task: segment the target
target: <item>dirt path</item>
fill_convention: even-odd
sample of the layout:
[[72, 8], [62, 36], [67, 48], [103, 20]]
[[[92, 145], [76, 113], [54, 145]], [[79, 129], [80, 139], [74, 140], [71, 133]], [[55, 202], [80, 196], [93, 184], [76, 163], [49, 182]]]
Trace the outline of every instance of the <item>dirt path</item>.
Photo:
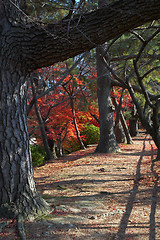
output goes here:
[[[56, 205], [56, 209], [48, 216], [36, 222], [27, 222], [25, 226], [27, 234], [27, 239], [34, 240], [54, 239], [57, 240], [110, 240], [112, 239], [117, 240], [121, 239], [130, 240], [160, 240], [160, 183], [159, 179], [160, 173], [160, 162], [156, 163], [153, 169], [151, 161], [154, 157], [154, 145], [147, 136], [135, 137], [133, 145], [121, 145], [122, 152], [117, 154], [90, 154], [94, 151], [94, 147], [78, 152], [72, 154], [56, 161], [35, 169], [35, 178], [38, 190], [49, 203]], [[0, 239], [16, 239], [16, 236], [12, 237], [14, 233], [14, 227], [10, 227], [5, 229]]]

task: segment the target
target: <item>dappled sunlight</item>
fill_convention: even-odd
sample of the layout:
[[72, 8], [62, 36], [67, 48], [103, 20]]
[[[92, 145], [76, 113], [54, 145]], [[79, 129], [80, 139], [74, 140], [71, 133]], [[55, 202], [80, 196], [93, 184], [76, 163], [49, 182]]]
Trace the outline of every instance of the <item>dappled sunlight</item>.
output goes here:
[[151, 163], [154, 158], [154, 151], [151, 140], [143, 135], [143, 136], [134, 139], [134, 144], [130, 145], [121, 145], [122, 152], [110, 154], [93, 154], [93, 147], [87, 149], [86, 152], [83, 150], [59, 159], [40, 167], [34, 168], [36, 185], [39, 192], [42, 196], [51, 206], [52, 210], [50, 214], [36, 222], [27, 222], [26, 225], [27, 232], [31, 239], [62, 239], [67, 240], [73, 239], [80, 240], [87, 239], [114, 240], [125, 239], [145, 240], [160, 239], [160, 203], [158, 200], [160, 197], [160, 183], [159, 179], [160, 173], [159, 168], [160, 162]]
[[[160, 223], [159, 215], [160, 211], [160, 203], [156, 200], [160, 195], [160, 188], [158, 167], [159, 163], [155, 163], [154, 168], [150, 162], [154, 157], [155, 151], [152, 147], [151, 141], [149, 137], [142, 136], [134, 138], [134, 144], [131, 145], [121, 144], [122, 153], [104, 154], [92, 154], [94, 148], [87, 149], [86, 154], [84, 150], [80, 151], [57, 160], [42, 167], [36, 169], [35, 178], [38, 190], [42, 195], [51, 205], [54, 204], [56, 208], [51, 215], [50, 220], [57, 224], [61, 222], [73, 224], [69, 232], [76, 235], [76, 239], [83, 239], [84, 236], [91, 236], [95, 238], [98, 230], [100, 236], [96, 239], [103, 239], [104, 235], [109, 237], [104, 239], [156, 239], [156, 237], [160, 237], [160, 233], [159, 229]], [[60, 230], [57, 230], [57, 238], [61, 235]], [[67, 234], [68, 237], [72, 235]]]

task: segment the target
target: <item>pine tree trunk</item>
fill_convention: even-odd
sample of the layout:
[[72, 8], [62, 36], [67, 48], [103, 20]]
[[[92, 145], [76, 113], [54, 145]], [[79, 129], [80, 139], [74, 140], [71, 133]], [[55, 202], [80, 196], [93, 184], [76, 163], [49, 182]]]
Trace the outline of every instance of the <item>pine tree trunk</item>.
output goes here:
[[[106, 66], [106, 65], [103, 58], [107, 45], [108, 44], [104, 44], [102, 45], [97, 47], [96, 50], [97, 72], [97, 91], [98, 101], [99, 111], [100, 133], [100, 137], [98, 145], [95, 151], [95, 152], [100, 153], [108, 153], [118, 151], [119, 149], [116, 138], [114, 129], [115, 127], [115, 123], [113, 113], [111, 98], [110, 94], [111, 90], [111, 86], [110, 73]], [[109, 0], [99, 0], [98, 3], [98, 7], [101, 8], [105, 7], [109, 4]]]
[[17, 62], [11, 62], [7, 57], [1, 58], [5, 55], [1, 55], [0, 60], [0, 217], [14, 217], [20, 213], [25, 217], [33, 216], [46, 210], [47, 206], [46, 202], [40, 197], [36, 190], [33, 175], [32, 163], [29, 142], [29, 137], [27, 128], [26, 109], [26, 103], [27, 87], [25, 70], [21, 71], [22, 66], [18, 66]]
[[111, 85], [110, 74], [108, 70], [102, 57], [105, 51], [105, 45], [97, 47], [96, 51], [97, 65], [97, 78], [98, 76], [97, 83], [97, 91], [98, 99], [99, 111], [100, 131], [100, 139], [97, 147], [95, 151], [97, 153], [108, 153], [118, 151], [119, 149], [116, 139], [114, 128], [115, 128], [115, 124], [114, 119], [112, 105], [110, 93], [111, 89]]

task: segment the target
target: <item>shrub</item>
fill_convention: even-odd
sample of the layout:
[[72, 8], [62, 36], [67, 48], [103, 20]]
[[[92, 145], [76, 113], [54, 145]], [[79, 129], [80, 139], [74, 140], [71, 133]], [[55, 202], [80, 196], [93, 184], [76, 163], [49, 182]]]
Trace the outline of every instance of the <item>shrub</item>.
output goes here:
[[71, 137], [70, 140], [66, 140], [64, 146], [64, 152], [67, 154], [80, 150], [80, 145], [78, 141], [75, 137]]
[[[100, 133], [99, 132], [99, 127], [97, 127], [92, 124], [86, 124], [82, 131], [81, 132], [81, 136], [85, 145], [85, 146], [93, 144], [97, 144], [99, 140]], [[67, 154], [76, 151], [80, 150], [80, 145], [78, 141], [75, 137], [73, 137], [69, 140], [66, 140], [64, 146], [64, 152]]]
[[81, 131], [81, 135], [85, 135], [85, 139], [84, 142], [86, 146], [89, 145], [93, 144], [97, 144], [99, 140], [100, 135], [99, 128], [100, 127], [97, 127], [92, 124], [86, 124], [84, 129]]
[[33, 145], [32, 147], [31, 145], [31, 150], [32, 160], [33, 166], [39, 166], [44, 164], [46, 159], [46, 154], [43, 146]]

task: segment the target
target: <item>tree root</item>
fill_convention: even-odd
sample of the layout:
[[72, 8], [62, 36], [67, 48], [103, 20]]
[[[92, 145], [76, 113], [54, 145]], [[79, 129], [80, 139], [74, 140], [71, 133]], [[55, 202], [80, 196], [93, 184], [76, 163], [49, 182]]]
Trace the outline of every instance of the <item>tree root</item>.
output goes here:
[[21, 240], [26, 240], [26, 236], [24, 226], [24, 219], [22, 215], [23, 214], [19, 214], [17, 217], [17, 226], [18, 234]]

